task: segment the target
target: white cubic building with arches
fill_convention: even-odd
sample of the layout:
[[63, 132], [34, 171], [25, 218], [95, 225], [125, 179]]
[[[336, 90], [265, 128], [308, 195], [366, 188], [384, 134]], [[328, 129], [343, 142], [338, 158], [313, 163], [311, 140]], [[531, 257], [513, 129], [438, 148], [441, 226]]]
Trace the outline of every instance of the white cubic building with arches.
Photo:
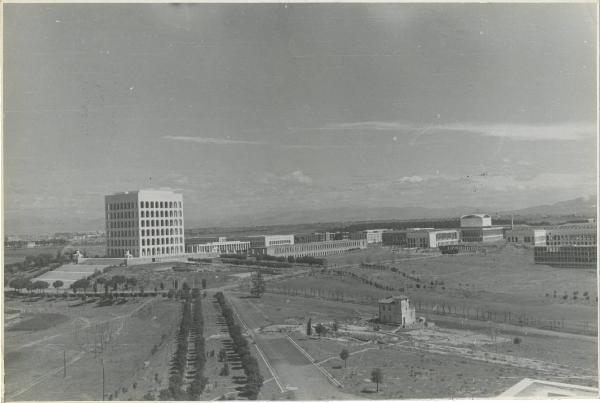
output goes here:
[[107, 257], [124, 258], [147, 258], [152, 261], [158, 261], [171, 256], [179, 256], [185, 254], [184, 233], [183, 198], [182, 194], [164, 190], [139, 190], [113, 194], [105, 196], [105, 205], [107, 252]]

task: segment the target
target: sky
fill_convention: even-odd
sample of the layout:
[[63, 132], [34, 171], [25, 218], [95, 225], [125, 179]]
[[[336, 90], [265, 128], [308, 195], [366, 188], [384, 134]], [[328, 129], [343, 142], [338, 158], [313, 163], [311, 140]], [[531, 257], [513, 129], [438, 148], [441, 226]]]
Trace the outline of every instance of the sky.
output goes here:
[[482, 206], [498, 212], [596, 194], [596, 10], [594, 4], [228, 4], [86, 4], [8, 4], [4, 6], [4, 200], [6, 233], [30, 233], [44, 227], [57, 231], [102, 225], [104, 194], [144, 188], [170, 188], [184, 193], [186, 226], [224, 224], [233, 216], [340, 207], [407, 207]]

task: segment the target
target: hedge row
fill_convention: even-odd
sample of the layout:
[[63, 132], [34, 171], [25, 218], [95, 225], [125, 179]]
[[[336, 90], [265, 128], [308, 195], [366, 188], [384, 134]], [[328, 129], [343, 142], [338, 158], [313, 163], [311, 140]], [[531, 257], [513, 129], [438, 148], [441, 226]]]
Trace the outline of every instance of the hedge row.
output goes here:
[[209, 380], [204, 375], [204, 369], [206, 361], [205, 346], [205, 341], [203, 335], [203, 322], [201, 300], [200, 296], [196, 296], [194, 302], [192, 330], [196, 336], [195, 341], [195, 360], [194, 364], [195, 368], [195, 372], [194, 379], [189, 388], [188, 393], [192, 399], [197, 399], [204, 390], [204, 389]]
[[241, 328], [235, 322], [232, 309], [226, 303], [225, 298], [222, 292], [218, 292], [215, 296], [220, 306], [229, 330], [230, 335], [233, 341], [233, 346], [235, 351], [239, 356], [241, 360], [241, 364], [247, 378], [247, 387], [246, 385], [247, 397], [250, 400], [256, 400], [261, 387], [263, 383], [263, 378], [260, 374], [258, 362], [251, 354], [247, 340], [242, 334]]

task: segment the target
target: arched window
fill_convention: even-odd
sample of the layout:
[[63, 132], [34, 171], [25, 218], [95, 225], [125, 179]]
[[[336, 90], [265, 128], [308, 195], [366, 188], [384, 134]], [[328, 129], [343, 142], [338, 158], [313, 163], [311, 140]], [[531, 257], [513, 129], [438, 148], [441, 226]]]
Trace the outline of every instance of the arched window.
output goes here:
[[164, 226], [164, 220], [161, 220], [161, 226]]

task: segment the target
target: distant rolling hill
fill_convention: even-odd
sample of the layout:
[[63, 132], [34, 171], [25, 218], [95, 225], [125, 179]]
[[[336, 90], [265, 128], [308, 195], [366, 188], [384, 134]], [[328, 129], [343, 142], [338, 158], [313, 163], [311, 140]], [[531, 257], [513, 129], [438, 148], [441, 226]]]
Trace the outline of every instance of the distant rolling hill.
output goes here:
[[[303, 224], [322, 224], [317, 227], [323, 227], [324, 223], [333, 223], [378, 222], [394, 220], [407, 220], [451, 218], [457, 218], [465, 214], [478, 212], [487, 213], [497, 218], [506, 218], [513, 215], [522, 219], [538, 219], [546, 217], [596, 217], [596, 196], [589, 196], [556, 203], [549, 205], [534, 206], [517, 210], [495, 211], [481, 207], [457, 206], [445, 208], [407, 207], [334, 207], [324, 209], [268, 212], [254, 215], [243, 215], [232, 217], [226, 227], [246, 227], [257, 226], [272, 227], [289, 226]], [[188, 220], [188, 228], [195, 228], [193, 220]], [[217, 223], [216, 227], [224, 228]]]

